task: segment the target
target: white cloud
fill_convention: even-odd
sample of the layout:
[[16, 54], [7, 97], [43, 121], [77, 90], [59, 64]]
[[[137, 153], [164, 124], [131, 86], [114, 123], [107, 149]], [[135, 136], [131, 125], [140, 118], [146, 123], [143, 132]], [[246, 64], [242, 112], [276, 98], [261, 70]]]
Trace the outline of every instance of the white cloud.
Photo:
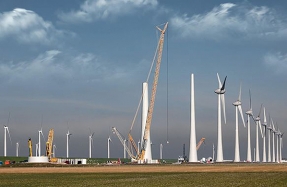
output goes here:
[[209, 12], [202, 14], [194, 15], [190, 17], [187, 14], [180, 16], [177, 15], [171, 18], [171, 24], [173, 28], [179, 32], [182, 37], [199, 38], [207, 38], [216, 40], [229, 37], [234, 38], [267, 37], [265, 36], [274, 37], [287, 37], [287, 23], [283, 21], [280, 15], [274, 10], [264, 6], [259, 7], [251, 6], [247, 6], [247, 4], [238, 4], [226, 3], [214, 8]]
[[[0, 63], [0, 78], [6, 80], [17, 83], [22, 81], [27, 82], [42, 82], [58, 80], [65, 81], [89, 82], [94, 81], [104, 81], [108, 82], [120, 79], [124, 79], [131, 74], [128, 70], [123, 68], [112, 63], [104, 62], [98, 59], [95, 55], [87, 53], [73, 55], [63, 52], [56, 50], [51, 50], [39, 55], [34, 59], [30, 61], [2, 63]], [[139, 67], [133, 67], [135, 72]]]
[[158, 4], [157, 0], [86, 0], [82, 5], [81, 3], [80, 9], [75, 11], [73, 11], [66, 13], [61, 13], [58, 15], [61, 20], [65, 22], [91, 22], [95, 20], [99, 20], [108, 18], [109, 17], [114, 17], [129, 14], [132, 12], [136, 12], [137, 10], [135, 9], [139, 9], [143, 8], [148, 9], [155, 8]]
[[278, 73], [285, 73], [287, 70], [287, 54], [283, 54], [280, 52], [276, 52], [278, 53], [270, 53], [264, 56], [264, 62], [266, 66], [273, 69]]
[[0, 16], [0, 40], [6, 37], [10, 37], [14, 38], [19, 41], [25, 43], [31, 43], [50, 44], [56, 42], [58, 38], [62, 37], [66, 34], [71, 34], [61, 30], [56, 29], [51, 22], [46, 21], [41, 17], [34, 12], [26, 9], [17, 8], [12, 11], [1, 13]]

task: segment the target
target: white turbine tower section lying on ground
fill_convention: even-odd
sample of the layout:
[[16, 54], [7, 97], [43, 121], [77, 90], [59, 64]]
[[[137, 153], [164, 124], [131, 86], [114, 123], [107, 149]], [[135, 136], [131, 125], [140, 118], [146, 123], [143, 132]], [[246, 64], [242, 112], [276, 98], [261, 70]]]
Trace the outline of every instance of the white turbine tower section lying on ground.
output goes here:
[[222, 135], [221, 118], [221, 103], [222, 101], [222, 106], [224, 118], [225, 125], [226, 123], [225, 105], [225, 100], [224, 96], [225, 90], [225, 84], [227, 76], [226, 76], [224, 80], [223, 85], [221, 83], [218, 73], [217, 74], [218, 82], [219, 84], [219, 88], [216, 90], [215, 91], [216, 94], [218, 94], [218, 133], [217, 150], [217, 158], [216, 162], [223, 162], [223, 154], [222, 139]]
[[250, 108], [246, 113], [248, 118], [247, 121], [248, 122], [247, 125], [247, 157], [246, 161], [248, 162], [252, 162], [251, 151], [251, 145], [250, 130], [250, 121], [251, 121], [250, 117], [253, 118], [252, 106], [251, 99], [251, 93], [249, 89], [250, 106]]
[[92, 149], [93, 143], [93, 139], [94, 131], [92, 134], [90, 129], [89, 142], [89, 158], [92, 158]]
[[19, 142], [16, 142], [16, 157], [20, 156], [19, 155]]
[[260, 110], [260, 111], [257, 117], [254, 119], [256, 123], [256, 155], [255, 162], [260, 162], [259, 143], [259, 137], [258, 132], [259, 134], [258, 130], [259, 132], [258, 126], [260, 129], [260, 130], [262, 138], [263, 138], [261, 125], [260, 116], [262, 108], [262, 104]]
[[107, 158], [110, 158], [110, 144], [111, 140], [110, 135], [107, 140]]
[[198, 160], [197, 156], [196, 141], [196, 137], [195, 120], [195, 108], [194, 91], [194, 74], [191, 74], [191, 107], [190, 106], [191, 111], [190, 122], [191, 120], [190, 137], [190, 149], [189, 158], [189, 162], [197, 162]]
[[271, 162], [272, 161], [271, 152], [271, 134], [272, 132], [271, 119], [269, 114], [269, 126], [267, 127], [268, 133], [268, 162]]
[[68, 131], [66, 135], [66, 140], [67, 138], [66, 142], [67, 140], [67, 146], [66, 144], [67, 148], [66, 146], [67, 155], [66, 155], [68, 159], [69, 157], [69, 144], [70, 136], [73, 135], [69, 132], [69, 128]]
[[[148, 83], [144, 82], [142, 86], [142, 98], [143, 96], [142, 105], [142, 125], [141, 142], [141, 148], [143, 145], [144, 133], [147, 120], [148, 110], [149, 106], [148, 101]], [[144, 159], [147, 163], [151, 162], [152, 158], [151, 144], [150, 133], [148, 135], [145, 152]]]
[[273, 135], [272, 138], [273, 138], [272, 145], [272, 149], [273, 147], [272, 152], [272, 162], [275, 162], [275, 138], [276, 134], [275, 136], [276, 132], [272, 118], [271, 117], [272, 129], [273, 134], [272, 132]]
[[243, 122], [244, 127], [245, 127], [245, 123], [242, 110], [241, 103], [241, 86], [240, 84], [240, 88], [238, 100], [232, 104], [236, 107], [236, 120], [235, 137], [235, 153], [234, 162], [240, 162], [240, 158], [239, 141], [238, 124], [238, 111], [240, 112], [241, 118]]
[[262, 162], [266, 162], [266, 136], [267, 126], [267, 122], [265, 110], [265, 106], [263, 109], [263, 121], [262, 126], [264, 127], [263, 130], [263, 157]]
[[6, 158], [7, 154], [7, 139], [6, 130], [8, 132], [9, 138], [11, 143], [12, 143], [11, 138], [9, 131], [9, 130], [8, 126], [4, 125], [4, 155]]

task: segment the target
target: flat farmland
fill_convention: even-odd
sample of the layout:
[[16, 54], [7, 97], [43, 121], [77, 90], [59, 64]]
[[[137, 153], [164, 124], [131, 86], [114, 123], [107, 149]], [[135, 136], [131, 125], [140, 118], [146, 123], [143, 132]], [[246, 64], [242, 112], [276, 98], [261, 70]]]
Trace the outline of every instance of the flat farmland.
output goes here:
[[69, 166], [58, 167], [60, 166], [40, 167], [1, 167], [0, 170], [0, 186], [287, 186], [287, 164], [212, 164], [208, 165], [188, 164], [182, 165], [120, 165], [98, 166], [81, 166], [77, 167]]

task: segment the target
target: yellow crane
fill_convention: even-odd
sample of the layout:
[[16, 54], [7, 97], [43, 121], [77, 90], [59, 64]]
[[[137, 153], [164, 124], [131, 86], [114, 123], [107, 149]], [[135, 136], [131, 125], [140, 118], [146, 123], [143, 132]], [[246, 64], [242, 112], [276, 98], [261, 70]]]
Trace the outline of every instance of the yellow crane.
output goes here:
[[[150, 104], [148, 110], [147, 118], [144, 133], [143, 140], [143, 144], [140, 152], [138, 156], [138, 160], [142, 160], [144, 159], [147, 143], [147, 139], [150, 132], [150, 128], [152, 119], [154, 106], [156, 93], [158, 81], [159, 74], [161, 61], [162, 55], [163, 45], [164, 41], [164, 37], [168, 24], [168, 22], [167, 22], [164, 27], [165, 28], [161, 29], [158, 26], [157, 28], [161, 33], [160, 38], [158, 43], [157, 56], [157, 61], [155, 71], [154, 79], [151, 96]], [[135, 144], [133, 140], [131, 141], [133, 145]]]
[[29, 157], [32, 157], [32, 140], [30, 137], [28, 140], [29, 153]]
[[52, 151], [53, 143], [54, 129], [51, 129], [49, 130], [48, 139], [46, 143], [46, 155], [50, 161], [51, 159]]

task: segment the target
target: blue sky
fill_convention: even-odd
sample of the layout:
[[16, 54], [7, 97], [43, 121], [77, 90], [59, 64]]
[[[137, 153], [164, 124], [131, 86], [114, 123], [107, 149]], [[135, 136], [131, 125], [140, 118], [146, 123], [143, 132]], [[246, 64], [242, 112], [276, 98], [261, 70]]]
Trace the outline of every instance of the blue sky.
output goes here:
[[[287, 107], [286, 103], [287, 57], [286, 45], [287, 33], [287, 3], [283, 1], [223, 1], [217, 0], [212, 2], [159, 0], [88, 0], [38, 1], [34, 0], [24, 1], [9, 0], [0, 2], [0, 124], [7, 124], [9, 111], [11, 115], [9, 126], [13, 144], [8, 146], [8, 155], [15, 155], [15, 143], [19, 141], [21, 155], [28, 155], [27, 139], [31, 137], [34, 144], [38, 141], [37, 133], [41, 126], [41, 116], [43, 115], [43, 129], [46, 138], [49, 128], [55, 128], [54, 142], [57, 146], [57, 156], [66, 156], [66, 135], [68, 127], [72, 135], [70, 141], [70, 157], [87, 157], [89, 129], [95, 131], [93, 157], [107, 157], [106, 144], [108, 136], [112, 138], [111, 157], [120, 157], [124, 154], [116, 136], [109, 132], [109, 127], [116, 126], [124, 135], [128, 134], [141, 94], [141, 85], [146, 79], [159, 37], [155, 26], [169, 21], [169, 27], [165, 39], [162, 62], [151, 132], [151, 137], [153, 144], [153, 158], [159, 158], [159, 144], [163, 143], [165, 158], [175, 158], [182, 153], [182, 145], [186, 143], [186, 154], [188, 154], [189, 130], [190, 74], [195, 73], [196, 127], [198, 140], [202, 137], [206, 137], [206, 143], [198, 152], [199, 158], [212, 156], [212, 143], [217, 143], [217, 96], [213, 93], [218, 86], [216, 74], [218, 72], [222, 79], [227, 75], [226, 96], [227, 125], [223, 125], [223, 139], [224, 159], [234, 159], [235, 107], [231, 105], [238, 97], [240, 81], [242, 84], [242, 110], [247, 111], [249, 107], [248, 90], [251, 89], [254, 114], [258, 114], [262, 102], [267, 111], [278, 124], [281, 131], [286, 131], [285, 123]], [[241, 159], [246, 159], [246, 129], [240, 124], [240, 137]], [[137, 141], [140, 134], [140, 117], [138, 117], [132, 134]], [[252, 148], [255, 146], [255, 124], [251, 125]], [[167, 136], [167, 125], [170, 144], [166, 144]], [[283, 148], [283, 157], [287, 154]], [[3, 146], [0, 140], [0, 151]]]

